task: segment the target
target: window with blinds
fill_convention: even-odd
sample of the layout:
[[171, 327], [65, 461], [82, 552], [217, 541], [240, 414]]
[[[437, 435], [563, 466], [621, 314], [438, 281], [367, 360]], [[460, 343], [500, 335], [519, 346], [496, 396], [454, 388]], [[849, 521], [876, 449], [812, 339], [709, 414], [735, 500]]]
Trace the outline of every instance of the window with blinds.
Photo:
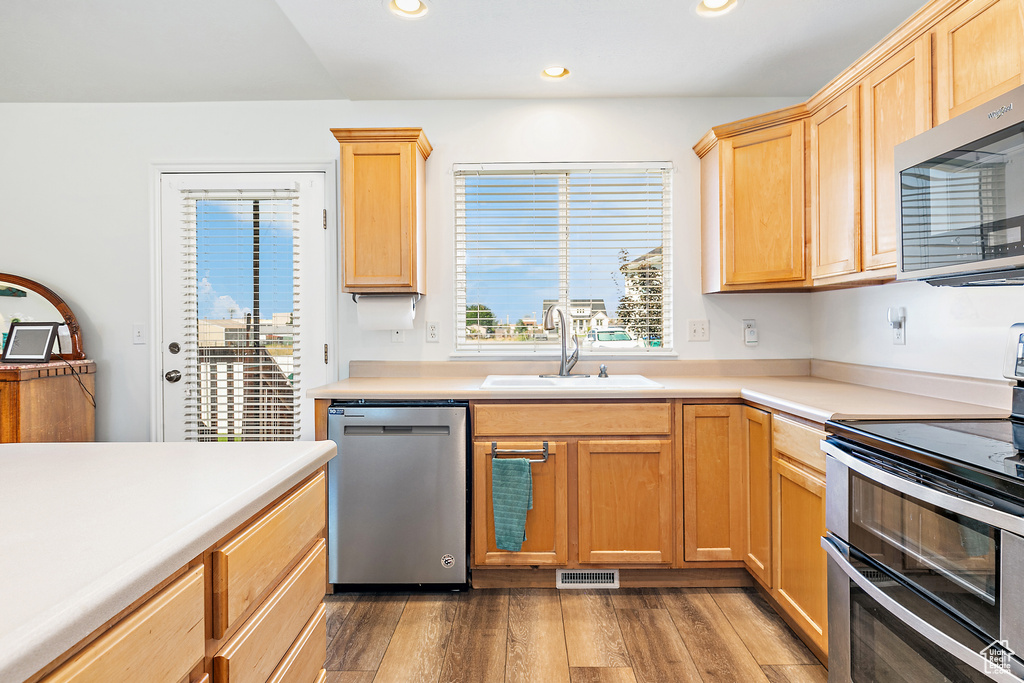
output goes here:
[[299, 437], [299, 289], [295, 274], [299, 258], [297, 190], [228, 191], [223, 192], [190, 190], [181, 192], [185, 207], [183, 224], [185, 249], [183, 270], [187, 318], [184, 353], [186, 439], [196, 441], [246, 441], [293, 440]]
[[668, 163], [603, 165], [455, 165], [456, 234], [456, 297], [457, 351], [516, 351], [549, 350], [559, 342], [559, 330], [543, 330], [544, 311], [553, 304], [561, 307], [584, 348], [604, 353], [654, 353], [671, 349], [671, 167]]

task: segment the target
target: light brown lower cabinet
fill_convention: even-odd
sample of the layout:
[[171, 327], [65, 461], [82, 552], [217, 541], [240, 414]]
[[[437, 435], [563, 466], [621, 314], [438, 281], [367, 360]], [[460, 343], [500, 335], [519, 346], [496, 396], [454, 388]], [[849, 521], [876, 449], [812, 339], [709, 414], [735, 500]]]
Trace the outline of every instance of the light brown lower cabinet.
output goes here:
[[663, 564], [672, 562], [673, 531], [672, 508], [672, 455], [671, 440], [587, 440], [578, 443], [579, 559], [580, 563], [641, 564]]
[[317, 612], [323, 604], [327, 560], [325, 540], [321, 538], [256, 611], [214, 656], [214, 680], [219, 683], [265, 683], [278, 667], [309, 621], [316, 618]]
[[777, 416], [773, 421], [772, 491], [773, 581], [771, 593], [796, 630], [823, 659], [827, 660], [827, 586], [826, 555], [821, 546], [821, 538], [825, 532], [825, 493], [824, 456], [817, 444], [825, 433]]
[[748, 571], [767, 588], [772, 588], [772, 469], [771, 413], [746, 406], [743, 410], [743, 427], [746, 456], [746, 466], [743, 479], [747, 509], [747, 532], [743, 558]]
[[167, 681], [171, 683], [237, 683], [262, 682], [316, 683], [326, 678], [322, 668], [326, 658], [326, 619], [323, 601], [326, 582], [326, 546], [323, 536], [326, 502], [324, 473], [319, 470], [173, 575], [114, 620], [30, 678], [27, 683], [96, 683], [114, 681]]
[[[675, 540], [672, 405], [669, 401], [644, 402], [472, 403], [474, 484], [473, 497], [473, 565], [477, 567], [576, 566], [585, 564], [632, 565], [669, 565], [673, 562]], [[537, 459], [545, 441], [548, 445], [548, 461], [531, 465], [534, 507], [526, 516], [526, 539], [520, 551], [500, 550], [495, 546], [491, 484], [492, 449], [502, 458], [507, 451], [529, 451], [519, 456]]]
[[179, 681], [202, 661], [204, 653], [204, 566], [198, 565], [150, 599], [45, 679], [44, 683], [76, 683], [129, 680]]
[[565, 565], [567, 561], [567, 448], [566, 442], [548, 442], [548, 454], [546, 462], [536, 455], [523, 456], [536, 461], [530, 466], [533, 483], [533, 508], [527, 512], [525, 533], [526, 538], [520, 551], [501, 550], [496, 547], [494, 525], [491, 480], [492, 442], [497, 452], [542, 450], [544, 441], [511, 441], [499, 440], [473, 443], [473, 470], [474, 474], [473, 505], [474, 563], [478, 565]]
[[743, 482], [744, 459], [742, 425], [743, 406], [737, 405], [685, 405], [682, 412], [683, 451], [684, 541], [684, 558], [686, 562], [701, 561], [740, 561], [744, 556], [747, 507]]

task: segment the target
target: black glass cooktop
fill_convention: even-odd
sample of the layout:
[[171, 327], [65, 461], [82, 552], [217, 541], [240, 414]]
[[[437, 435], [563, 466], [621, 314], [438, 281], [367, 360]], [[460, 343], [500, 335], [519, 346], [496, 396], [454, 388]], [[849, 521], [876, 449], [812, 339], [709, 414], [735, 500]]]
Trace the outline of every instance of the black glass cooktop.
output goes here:
[[838, 438], [884, 452], [952, 477], [966, 480], [1020, 499], [1024, 491], [1024, 423], [1008, 419], [984, 419], [980, 420], [922, 420], [918, 421], [848, 420], [829, 421], [825, 429]]

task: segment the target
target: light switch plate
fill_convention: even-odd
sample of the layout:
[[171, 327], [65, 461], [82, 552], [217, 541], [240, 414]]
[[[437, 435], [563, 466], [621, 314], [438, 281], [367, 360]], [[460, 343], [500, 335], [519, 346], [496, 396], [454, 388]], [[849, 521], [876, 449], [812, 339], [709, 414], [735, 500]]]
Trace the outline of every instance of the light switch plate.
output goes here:
[[688, 320], [688, 341], [694, 342], [709, 341], [710, 336], [708, 320]]
[[134, 345], [145, 345], [147, 342], [147, 330], [145, 324], [133, 324], [132, 329], [132, 340]]

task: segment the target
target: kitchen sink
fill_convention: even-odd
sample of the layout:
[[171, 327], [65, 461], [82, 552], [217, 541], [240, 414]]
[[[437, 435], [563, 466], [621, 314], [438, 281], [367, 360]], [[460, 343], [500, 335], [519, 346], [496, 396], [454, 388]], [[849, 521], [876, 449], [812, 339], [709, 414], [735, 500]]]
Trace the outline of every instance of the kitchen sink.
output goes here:
[[530, 375], [491, 375], [486, 377], [480, 389], [530, 390], [565, 389], [619, 389], [642, 388], [662, 388], [663, 385], [641, 375], [613, 375], [608, 377], [573, 375], [566, 377], [554, 377]]

